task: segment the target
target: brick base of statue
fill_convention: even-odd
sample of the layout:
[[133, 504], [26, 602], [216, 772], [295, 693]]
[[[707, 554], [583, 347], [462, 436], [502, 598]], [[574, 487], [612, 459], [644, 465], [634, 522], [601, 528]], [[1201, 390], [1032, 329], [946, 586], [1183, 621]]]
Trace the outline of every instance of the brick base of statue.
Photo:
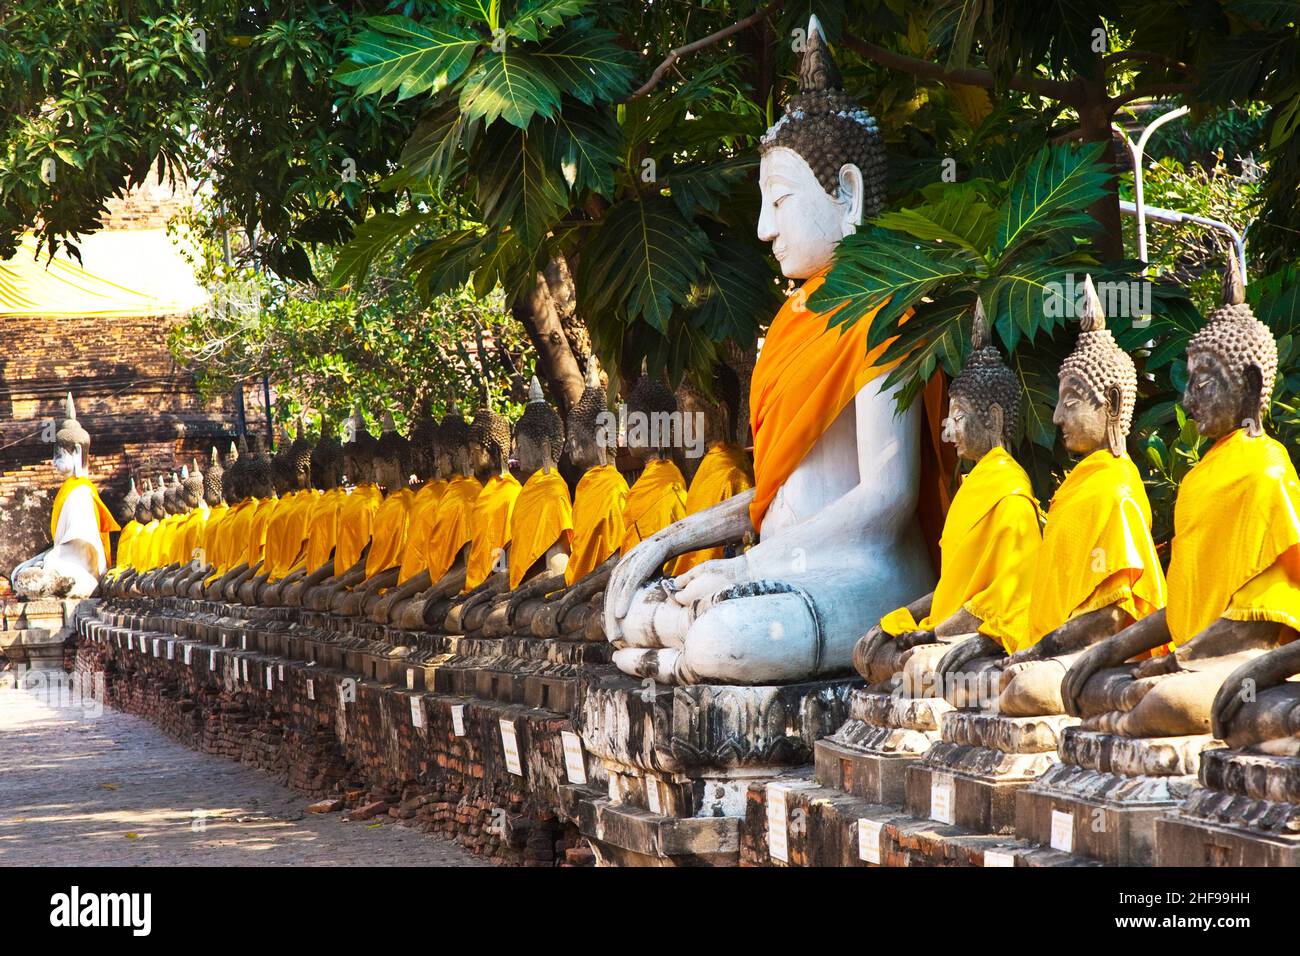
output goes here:
[[1201, 754], [1199, 782], [1177, 809], [1168, 811], [1156, 819], [1156, 865], [1228, 867], [1251, 866], [1300, 866], [1300, 758], [1248, 753], [1229, 749], [1214, 749]]

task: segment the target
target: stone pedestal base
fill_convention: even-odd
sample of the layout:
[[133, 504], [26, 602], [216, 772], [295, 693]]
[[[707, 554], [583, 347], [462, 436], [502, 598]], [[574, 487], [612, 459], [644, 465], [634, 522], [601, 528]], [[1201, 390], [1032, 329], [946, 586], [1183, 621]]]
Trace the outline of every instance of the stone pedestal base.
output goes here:
[[739, 829], [750, 787], [811, 761], [814, 741], [845, 723], [849, 694], [856, 681], [847, 679], [774, 686], [660, 686], [628, 677], [603, 667], [583, 689], [578, 724], [586, 749], [603, 770], [608, 790], [575, 795], [575, 818], [601, 858], [608, 861], [657, 861], [656, 865], [736, 864], [739, 852]]
[[1156, 864], [1164, 866], [1300, 866], [1300, 758], [1271, 756], [1218, 748], [1201, 754], [1200, 787], [1194, 788], [1178, 809], [1169, 812], [1156, 820]]
[[952, 710], [942, 716], [940, 741], [934, 744], [919, 763], [907, 771], [907, 807], [914, 817], [955, 825], [975, 833], [1001, 835], [1011, 834], [1015, 828], [1015, 795], [1056, 764], [1056, 749], [1060, 733], [1078, 720], [1067, 716], [1011, 717], [966, 710]]
[[0, 601], [0, 657], [7, 659], [12, 668], [19, 671], [34, 670], [63, 670], [65, 645], [74, 632], [76, 614], [92, 612], [99, 602], [95, 599], [71, 599], [43, 598], [28, 601], [18, 600]]
[[901, 805], [905, 800], [906, 768], [916, 763], [939, 737], [939, 720], [952, 707], [940, 698], [908, 698], [881, 691], [855, 690], [850, 694], [849, 719], [830, 736], [814, 743], [815, 777], [824, 786], [857, 796], [873, 803]]
[[1019, 838], [1114, 865], [1150, 865], [1156, 860], [1156, 819], [1177, 806], [1194, 788], [1201, 751], [1219, 744], [1209, 735], [1172, 738], [1127, 738], [1075, 728], [1065, 730], [1058, 749], [1063, 763], [1044, 774], [1017, 797], [1015, 831]]

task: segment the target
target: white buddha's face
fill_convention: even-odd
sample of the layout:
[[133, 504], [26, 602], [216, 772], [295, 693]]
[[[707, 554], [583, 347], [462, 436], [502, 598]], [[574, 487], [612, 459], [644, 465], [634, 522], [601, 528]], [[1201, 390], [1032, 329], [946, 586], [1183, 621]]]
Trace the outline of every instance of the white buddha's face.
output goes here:
[[60, 476], [75, 476], [81, 465], [80, 448], [67, 449], [56, 445], [52, 461], [53, 468]]
[[789, 147], [777, 147], [766, 152], [761, 159], [760, 182], [762, 204], [758, 226], [758, 238], [770, 243], [784, 275], [792, 279], [806, 279], [831, 265], [835, 248], [842, 238], [854, 232], [861, 219], [863, 194], [861, 173], [857, 166], [848, 163], [841, 168], [836, 196], [831, 196], [824, 190], [806, 161]]

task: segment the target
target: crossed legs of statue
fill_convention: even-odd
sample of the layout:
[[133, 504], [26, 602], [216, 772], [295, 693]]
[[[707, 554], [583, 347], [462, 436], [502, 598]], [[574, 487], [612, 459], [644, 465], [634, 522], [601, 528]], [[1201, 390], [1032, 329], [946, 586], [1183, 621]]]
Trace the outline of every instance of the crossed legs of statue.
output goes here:
[[926, 579], [926, 558], [918, 547], [910, 574], [899, 575], [896, 564], [886, 567], [857, 552], [835, 567], [825, 564], [780, 574], [781, 565], [789, 569], [788, 549], [778, 537], [734, 558], [705, 562], [676, 579], [662, 579], [638, 591], [622, 624], [623, 647], [615, 652], [614, 661], [624, 672], [666, 683], [703, 683], [756, 684], [822, 676], [847, 670], [856, 640], [887, 611], [903, 602], [898, 583]]

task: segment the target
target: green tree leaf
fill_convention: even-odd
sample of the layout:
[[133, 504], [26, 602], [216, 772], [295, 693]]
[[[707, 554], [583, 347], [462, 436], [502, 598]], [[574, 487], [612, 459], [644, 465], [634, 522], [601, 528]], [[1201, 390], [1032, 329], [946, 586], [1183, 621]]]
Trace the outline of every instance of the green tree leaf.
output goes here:
[[535, 55], [563, 92], [590, 106], [598, 100], [615, 101], [630, 91], [636, 63], [635, 57], [617, 44], [611, 31], [593, 28], [580, 29], [575, 27], [556, 35], [537, 48]]
[[525, 246], [535, 247], [568, 209], [568, 192], [553, 151], [548, 150], [548, 136], [543, 129], [521, 129], [499, 122], [488, 129], [475, 151], [474, 164], [478, 171], [477, 200], [485, 221], [501, 228], [509, 226], [516, 230]]
[[489, 124], [500, 118], [521, 129], [526, 128], [534, 116], [553, 118], [560, 105], [560, 90], [541, 61], [529, 52], [508, 48], [504, 51], [485, 54], [476, 67], [464, 80], [460, 93], [460, 107], [469, 119], [482, 119]]
[[400, 241], [428, 220], [428, 214], [418, 209], [412, 209], [402, 213], [377, 213], [357, 227], [353, 239], [338, 251], [330, 278], [330, 283], [336, 287], [363, 280], [375, 259], [388, 252]]
[[1004, 255], [1024, 242], [1037, 242], [1063, 231], [1082, 233], [1098, 228], [1096, 221], [1084, 211], [1089, 204], [1103, 197], [1111, 174], [1098, 160], [1105, 145], [1098, 143], [1077, 148], [1063, 147], [1041, 150], [1018, 175], [1003, 207], [993, 252]]
[[366, 23], [369, 28], [361, 33], [345, 51], [350, 62], [337, 70], [335, 76], [338, 81], [356, 88], [357, 93], [385, 95], [397, 91], [399, 101], [420, 93], [436, 92], [457, 79], [465, 72], [479, 44], [479, 39], [453, 23], [425, 26], [406, 17], [393, 15], [369, 18]]
[[563, 24], [566, 18], [577, 16], [590, 5], [591, 0], [525, 0], [513, 16], [509, 19], [505, 28], [510, 35], [531, 41], [537, 41], [549, 34], [551, 30]]

